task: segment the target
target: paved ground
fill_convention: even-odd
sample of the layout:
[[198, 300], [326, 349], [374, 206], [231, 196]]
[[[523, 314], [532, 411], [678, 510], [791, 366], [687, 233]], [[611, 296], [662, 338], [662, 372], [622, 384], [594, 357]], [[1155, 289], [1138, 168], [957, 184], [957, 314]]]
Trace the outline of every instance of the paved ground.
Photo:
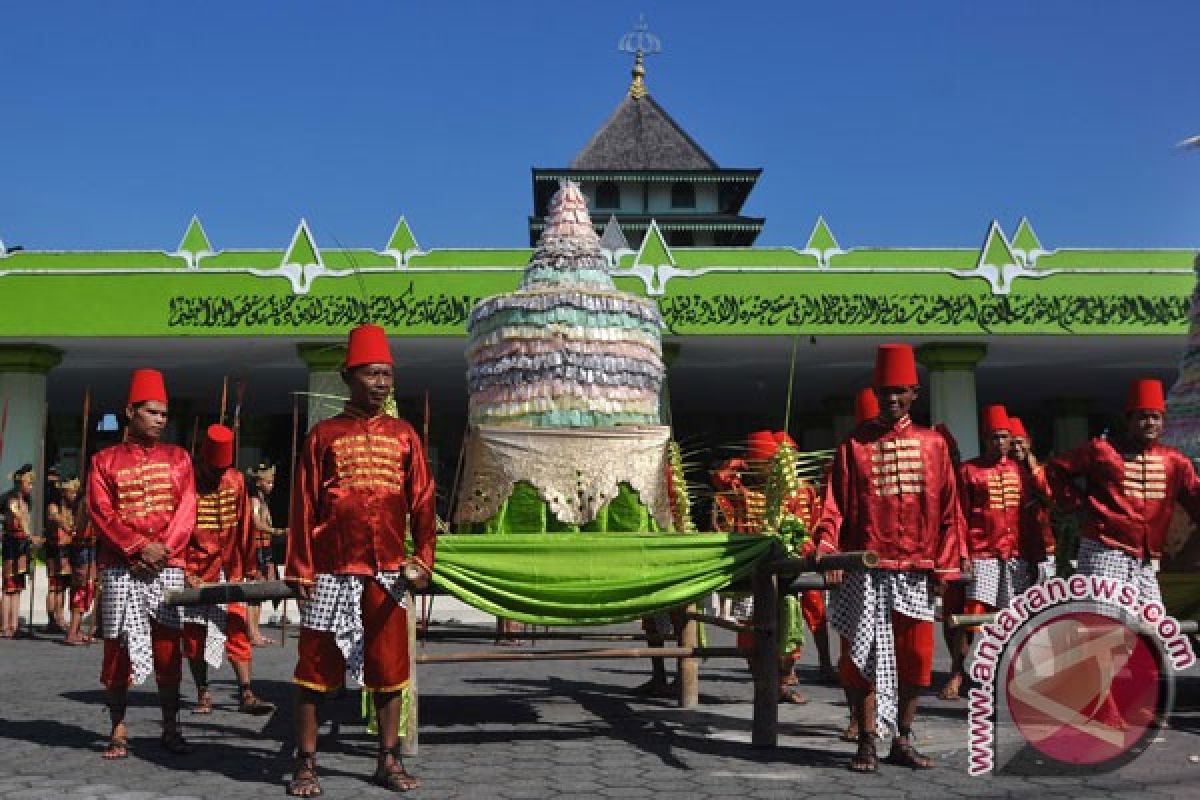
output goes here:
[[[639, 661], [438, 665], [422, 670], [422, 753], [409, 764], [425, 781], [417, 796], [435, 798], [651, 797], [662, 800], [716, 797], [768, 798], [860, 796], [877, 798], [1008, 797], [1042, 800], [1099, 797], [1200, 797], [1200, 699], [1200, 679], [1194, 672], [1180, 682], [1181, 713], [1148, 752], [1118, 773], [1084, 776], [970, 778], [966, 773], [965, 705], [928, 700], [917, 729], [924, 748], [937, 757], [942, 768], [921, 774], [883, 766], [878, 776], [857, 777], [843, 769], [852, 746], [836, 740], [847, 713], [835, 688], [809, 687], [814, 700], [808, 707], [784, 706], [781, 747], [769, 753], [748, 746], [751, 690], [744, 667], [734, 661], [713, 661], [702, 666], [702, 705], [684, 712], [668, 702], [637, 699], [629, 690], [646, 677]], [[0, 797], [10, 800], [39, 797], [155, 799], [197, 797], [225, 800], [283, 795], [282, 785], [290, 766], [290, 677], [295, 646], [256, 651], [260, 694], [282, 705], [274, 717], [254, 719], [223, 709], [206, 718], [185, 715], [185, 733], [199, 746], [193, 755], [171, 760], [157, 747], [157, 711], [151, 691], [142, 688], [131, 693], [132, 759], [104, 763], [99, 757], [107, 722], [97, 681], [100, 647], [69, 648], [44, 638], [0, 643]], [[321, 767], [326, 798], [387, 796], [362, 780], [372, 765], [373, 746], [357, 718], [357, 693], [329, 707], [331, 722], [323, 728]], [[227, 667], [212, 681], [222, 703], [232, 698], [232, 676]], [[429, 650], [476, 649], [476, 645], [441, 643]], [[810, 653], [801, 677], [814, 678]]]

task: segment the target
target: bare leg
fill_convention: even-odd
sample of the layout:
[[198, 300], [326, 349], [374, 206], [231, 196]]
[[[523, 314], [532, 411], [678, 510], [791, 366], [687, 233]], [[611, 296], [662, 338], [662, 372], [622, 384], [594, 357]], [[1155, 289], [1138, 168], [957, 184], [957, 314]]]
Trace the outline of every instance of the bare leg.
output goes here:
[[971, 636], [967, 628], [961, 626], [955, 630], [951, 650], [952, 660], [950, 677], [945, 685], [938, 693], [939, 700], [952, 700], [961, 698], [960, 692], [962, 683], [965, 677], [965, 660], [970, 647]]
[[211, 713], [213, 709], [211, 692], [208, 685], [207, 676], [207, 664], [202, 656], [192, 659], [188, 659], [189, 667], [197, 689], [197, 703], [192, 709], [193, 714], [206, 714]]
[[902, 683], [899, 688], [898, 706], [897, 735], [893, 741], [887, 762], [916, 769], [928, 769], [935, 766], [933, 760], [918, 751], [913, 740], [912, 729], [919, 703], [919, 697], [922, 687]]
[[109, 744], [103, 752], [102, 757], [107, 760], [113, 760], [128, 757], [128, 731], [125, 720], [127, 701], [127, 687], [106, 689], [106, 699], [110, 717], [111, 727]]
[[239, 685], [239, 712], [257, 715], [269, 714], [275, 710], [274, 704], [265, 701], [256, 696], [251, 688], [252, 672], [252, 661], [237, 661], [230, 659], [234, 671]]
[[323, 699], [323, 694], [300, 686], [297, 696], [295, 710], [295, 731], [297, 747], [297, 761], [292, 780], [287, 784], [287, 793], [292, 796], [312, 797], [322, 793], [315, 770], [315, 758], [317, 747], [318, 717], [318, 707]]
[[872, 773], [877, 771], [878, 761], [876, 750], [876, 695], [873, 689], [866, 690], [855, 688], [847, 688], [846, 692], [851, 704], [853, 722], [857, 724], [858, 732], [858, 749], [851, 761], [850, 768], [854, 772]]
[[380, 736], [380, 743], [377, 767], [373, 780], [381, 785], [399, 792], [409, 791], [420, 787], [420, 780], [405, 769], [396, 752], [399, 741], [399, 726], [403, 705], [403, 697], [401, 692], [376, 693], [375, 698]]

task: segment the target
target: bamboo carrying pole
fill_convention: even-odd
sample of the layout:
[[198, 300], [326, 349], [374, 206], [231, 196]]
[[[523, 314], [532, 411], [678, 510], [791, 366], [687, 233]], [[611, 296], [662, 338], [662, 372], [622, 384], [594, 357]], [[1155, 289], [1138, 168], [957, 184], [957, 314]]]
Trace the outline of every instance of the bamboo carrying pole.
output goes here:
[[[288, 499], [289, 521], [289, 527], [292, 522], [290, 518], [293, 507], [296, 484], [296, 473], [299, 439], [299, 393], [293, 393], [292, 435], [291, 440], [291, 449], [289, 475], [289, 495]], [[287, 599], [283, 598], [280, 608], [280, 648], [286, 647], [288, 610], [287, 609]]]
[[417, 619], [413, 611], [412, 592], [406, 592], [406, 613], [408, 648], [408, 655], [410, 663], [408, 693], [409, 691], [408, 713], [406, 718], [404, 735], [401, 744], [401, 751], [404, 756], [417, 756], [419, 748], [418, 726], [419, 722], [418, 716], [419, 708], [418, 673], [416, 668], [417, 638]]
[[[780, 597], [778, 576], [773, 569], [772, 558], [767, 558], [755, 568], [752, 581], [754, 606], [755, 648], [751, 658], [754, 689], [752, 732], [752, 746], [762, 748], [774, 748], [778, 739], [779, 665], [778, 625]], [[779, 547], [774, 545], [772, 556], [777, 559]]]
[[838, 553], [772, 561], [770, 567], [776, 574], [785, 576], [808, 572], [825, 572], [839, 570], [867, 569], [876, 567], [880, 560], [875, 552], [867, 550]]
[[[677, 664], [679, 689], [679, 707], [684, 709], [696, 707], [699, 703], [699, 662], [695, 655], [679, 657]], [[681, 649], [695, 652], [699, 646], [698, 623], [692, 615], [696, 607], [692, 605], [687, 608], [688, 613], [685, 617], [680, 639]]]
[[238, 583], [217, 583], [203, 584], [198, 587], [170, 590], [165, 593], [164, 601], [169, 605], [179, 605], [186, 606], [248, 602], [258, 602], [289, 599], [295, 596], [293, 590], [282, 579], [273, 581], [258, 581]]
[[745, 633], [753, 631], [753, 626], [744, 625], [718, 616], [693, 612], [689, 611], [686, 618], [702, 623], [706, 624], [736, 633]]

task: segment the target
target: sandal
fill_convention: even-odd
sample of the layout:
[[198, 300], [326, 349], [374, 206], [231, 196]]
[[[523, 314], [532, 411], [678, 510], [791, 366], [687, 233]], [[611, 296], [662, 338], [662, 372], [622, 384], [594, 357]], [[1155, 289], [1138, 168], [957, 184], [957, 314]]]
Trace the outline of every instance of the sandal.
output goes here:
[[948, 701], [961, 699], [960, 691], [962, 682], [962, 675], [956, 673], [949, 678], [947, 682], [937, 694], [938, 699]]
[[876, 736], [874, 732], [861, 732], [857, 738], [858, 748], [850, 763], [849, 770], [859, 773], [877, 773], [879, 761], [876, 748]]
[[315, 753], [298, 752], [297, 757], [297, 762], [292, 780], [286, 784], [286, 795], [300, 797], [316, 797], [322, 795], [323, 791], [319, 783], [315, 769]]
[[196, 714], [209, 714], [213, 712], [213, 702], [212, 695], [207, 686], [203, 687], [199, 687], [196, 705], [191, 709], [191, 713]]
[[161, 746], [169, 753], [173, 755], [186, 755], [192, 753], [192, 747], [177, 729], [170, 729], [164, 731], [160, 740]]
[[780, 687], [779, 702], [784, 703], [798, 705], [804, 705], [809, 702], [809, 698], [797, 688], [791, 685], [785, 685]]
[[276, 706], [272, 703], [260, 699], [251, 690], [247, 689], [241, 693], [238, 709], [239, 713], [248, 714], [258, 716], [267, 715], [272, 713], [276, 710]]
[[419, 778], [407, 772], [400, 760], [393, 757], [387, 761], [381, 762], [370, 780], [377, 785], [398, 793], [402, 793], [414, 790], [420, 787], [421, 783]]
[[129, 754], [128, 745], [128, 741], [126, 737], [113, 735], [110, 739], [108, 744], [102, 752], [101, 757], [105, 760], [116, 760], [128, 758]]
[[887, 763], [899, 766], [905, 766], [917, 770], [931, 769], [935, 767], [933, 759], [919, 752], [912, 743], [910, 736], [897, 736], [893, 740], [890, 752], [886, 759]]
[[859, 730], [857, 722], [851, 720], [850, 722], [840, 735], [839, 738], [843, 741], [851, 743], [857, 743], [859, 736]]

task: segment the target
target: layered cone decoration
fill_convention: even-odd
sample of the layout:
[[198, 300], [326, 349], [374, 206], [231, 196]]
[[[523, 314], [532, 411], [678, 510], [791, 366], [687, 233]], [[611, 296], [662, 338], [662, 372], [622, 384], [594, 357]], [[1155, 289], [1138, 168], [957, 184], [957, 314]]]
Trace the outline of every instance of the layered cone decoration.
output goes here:
[[474, 307], [468, 321], [468, 363], [469, 421], [474, 425], [540, 428], [609, 427], [619, 425], [659, 425], [659, 395], [664, 373], [661, 357], [662, 319], [654, 302], [616, 289], [608, 272], [582, 193], [576, 184], [566, 181], [551, 200], [546, 226], [516, 292], [486, 298]]

